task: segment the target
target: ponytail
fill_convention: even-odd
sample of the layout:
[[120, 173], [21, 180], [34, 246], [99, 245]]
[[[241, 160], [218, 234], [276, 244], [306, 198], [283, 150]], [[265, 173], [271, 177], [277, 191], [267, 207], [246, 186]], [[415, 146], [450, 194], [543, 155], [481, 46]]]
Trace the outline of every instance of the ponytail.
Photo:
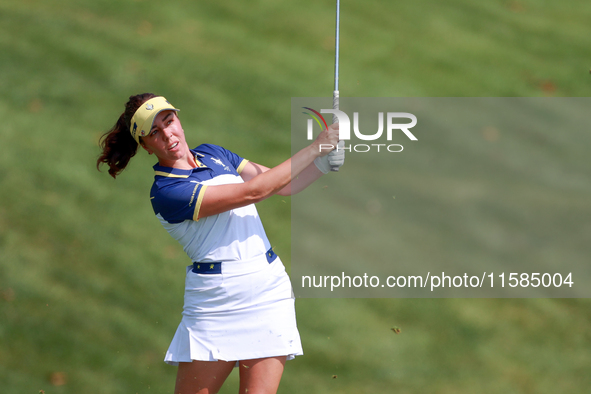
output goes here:
[[140, 106], [146, 101], [157, 96], [150, 93], [146, 93], [134, 96], [131, 96], [125, 106], [126, 108], [117, 121], [114, 127], [104, 134], [101, 138], [99, 144], [102, 150], [102, 152], [97, 160], [97, 168], [100, 172], [100, 166], [105, 162], [109, 167], [108, 173], [114, 178], [123, 171], [131, 159], [137, 152], [139, 146], [130, 133], [130, 125], [132, 117]]

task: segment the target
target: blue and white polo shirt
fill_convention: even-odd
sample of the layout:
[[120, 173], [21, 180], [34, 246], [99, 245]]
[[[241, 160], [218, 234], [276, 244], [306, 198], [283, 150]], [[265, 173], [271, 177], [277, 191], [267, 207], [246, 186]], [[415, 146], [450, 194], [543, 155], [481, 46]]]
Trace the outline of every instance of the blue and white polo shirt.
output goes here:
[[265, 253], [271, 247], [254, 204], [199, 219], [198, 215], [202, 200], [208, 186], [243, 182], [240, 173], [248, 161], [222, 147], [209, 144], [203, 144], [191, 150], [195, 156], [197, 167], [190, 170], [179, 169], [154, 165], [155, 178], [150, 195], [154, 212], [164, 227], [182, 246], [193, 262], [224, 261], [236, 261], [249, 259]]

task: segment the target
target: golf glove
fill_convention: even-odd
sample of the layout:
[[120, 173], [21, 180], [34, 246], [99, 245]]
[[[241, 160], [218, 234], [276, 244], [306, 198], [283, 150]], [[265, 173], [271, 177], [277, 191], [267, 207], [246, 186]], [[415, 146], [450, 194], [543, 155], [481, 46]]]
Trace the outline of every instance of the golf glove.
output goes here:
[[339, 141], [336, 149], [332, 150], [329, 154], [321, 157], [317, 157], [314, 162], [318, 169], [325, 174], [327, 174], [333, 168], [339, 169], [344, 163], [345, 157], [345, 153], [344, 149], [345, 141]]

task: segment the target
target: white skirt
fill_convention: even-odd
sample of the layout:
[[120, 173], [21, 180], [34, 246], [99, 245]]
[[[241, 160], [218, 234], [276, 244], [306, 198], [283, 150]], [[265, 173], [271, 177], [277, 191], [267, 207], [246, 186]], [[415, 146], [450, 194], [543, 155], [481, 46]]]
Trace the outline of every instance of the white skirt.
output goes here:
[[297, 355], [303, 355], [300, 338], [296, 323], [293, 291], [289, 278], [279, 257], [269, 264], [264, 254], [248, 261], [222, 262], [222, 274], [199, 274], [192, 271], [193, 266], [187, 267], [183, 316], [165, 357], [165, 362], [172, 365], [193, 360], [212, 361], [222, 360], [232, 361], [282, 356], [292, 359]]

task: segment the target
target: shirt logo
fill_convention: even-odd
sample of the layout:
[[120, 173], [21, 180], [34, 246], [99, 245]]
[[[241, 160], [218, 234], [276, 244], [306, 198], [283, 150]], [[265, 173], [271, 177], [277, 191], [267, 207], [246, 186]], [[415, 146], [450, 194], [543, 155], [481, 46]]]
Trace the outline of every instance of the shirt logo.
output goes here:
[[230, 172], [231, 172], [230, 168], [226, 165], [224, 165], [224, 164], [220, 159], [216, 158], [212, 158], [212, 161], [216, 164], [223, 166], [224, 170]]

